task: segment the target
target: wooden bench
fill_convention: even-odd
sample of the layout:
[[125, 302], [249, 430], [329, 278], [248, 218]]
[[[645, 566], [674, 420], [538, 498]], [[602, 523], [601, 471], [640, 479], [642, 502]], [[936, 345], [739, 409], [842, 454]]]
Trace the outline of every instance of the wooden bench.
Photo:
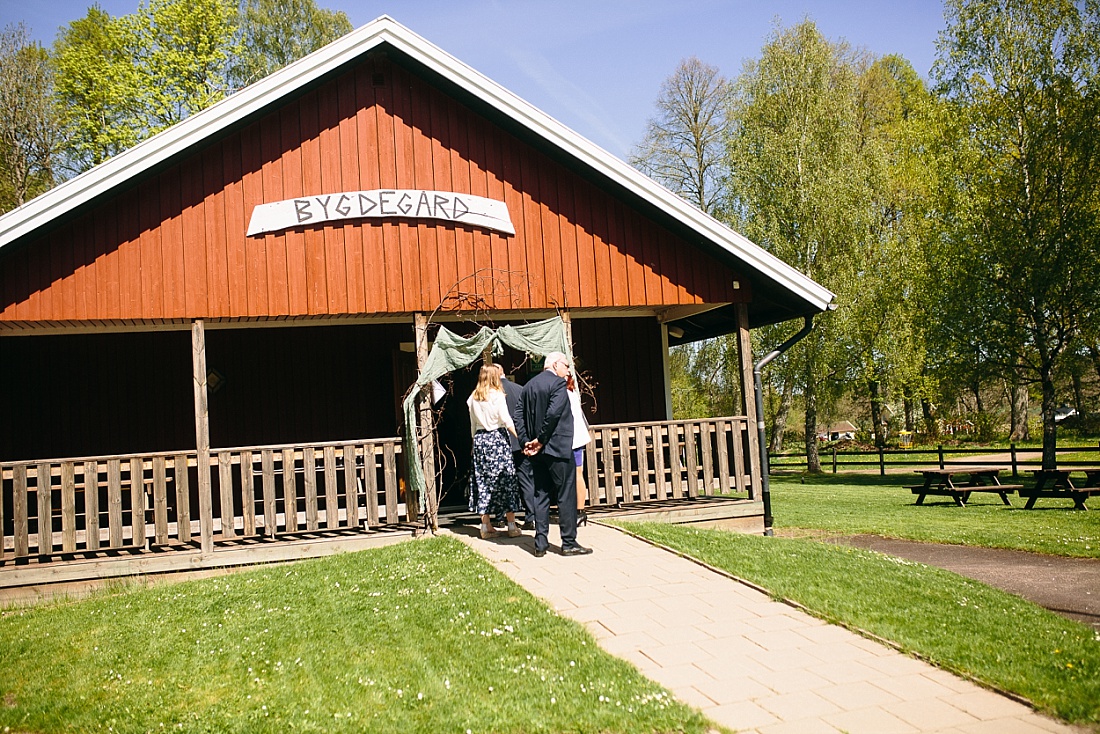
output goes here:
[[[919, 497], [915, 505], [922, 505], [926, 496], [950, 496], [958, 506], [964, 507], [973, 492], [992, 492], [998, 495], [1004, 505], [1011, 506], [1008, 495], [1023, 488], [1023, 485], [1011, 485], [1001, 484], [999, 478], [1000, 469], [984, 467], [954, 467], [943, 469], [925, 469], [916, 471], [924, 476], [925, 482], [920, 485], [908, 485], [904, 487]], [[965, 482], [956, 483], [956, 477], [966, 476]]]
[[[1087, 510], [1085, 503], [1088, 498], [1094, 495], [1100, 495], [1100, 468], [1088, 467], [1082, 468], [1042, 469], [1030, 470], [1035, 476], [1035, 485], [1018, 490], [1019, 496], [1027, 499], [1024, 509], [1033, 509], [1037, 500], [1041, 498], [1069, 499], [1073, 501], [1075, 510]], [[1081, 472], [1085, 474], [1085, 480], [1076, 484], [1070, 475], [1074, 472]]]

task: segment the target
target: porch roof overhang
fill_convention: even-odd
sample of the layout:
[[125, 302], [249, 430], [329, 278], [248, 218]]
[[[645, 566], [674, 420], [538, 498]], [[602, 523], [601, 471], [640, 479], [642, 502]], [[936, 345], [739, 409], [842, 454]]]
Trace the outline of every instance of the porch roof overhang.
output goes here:
[[[583, 176], [594, 181], [742, 275], [751, 294], [748, 319], [752, 328], [826, 311], [835, 295], [803, 274], [606, 151], [385, 15], [319, 50], [51, 190], [0, 217], [0, 250], [36, 239], [111, 196], [137, 184], [202, 147], [225, 137], [289, 100], [302, 95], [344, 71], [370, 53], [386, 52], [392, 60], [428, 77], [473, 108]], [[675, 322], [685, 333], [673, 343], [690, 341], [729, 332], [737, 328], [734, 306], [714, 304], [715, 308]]]

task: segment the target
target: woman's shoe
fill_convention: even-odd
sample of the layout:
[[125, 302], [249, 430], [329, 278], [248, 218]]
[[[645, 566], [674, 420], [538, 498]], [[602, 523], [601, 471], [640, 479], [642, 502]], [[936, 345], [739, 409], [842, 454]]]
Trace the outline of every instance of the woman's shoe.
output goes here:
[[518, 526], [514, 524], [507, 526], [507, 536], [510, 538], [518, 537], [522, 535], [522, 532]]
[[483, 539], [490, 539], [499, 537], [500, 533], [492, 527], [488, 527], [482, 526], [480, 529], [480, 537]]
[[584, 510], [579, 510], [577, 514], [577, 526], [586, 526], [588, 519], [588, 513]]

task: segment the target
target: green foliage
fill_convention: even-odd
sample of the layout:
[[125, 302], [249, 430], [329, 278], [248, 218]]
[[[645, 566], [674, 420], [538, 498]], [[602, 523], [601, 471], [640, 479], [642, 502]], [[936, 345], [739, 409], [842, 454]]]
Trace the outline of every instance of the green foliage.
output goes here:
[[955, 165], [947, 170], [942, 186], [949, 212], [935, 255], [941, 287], [930, 315], [940, 318], [939, 329], [963, 360], [992, 365], [1001, 375], [1017, 374], [1042, 386], [1045, 460], [1053, 461], [1056, 371], [1078, 337], [1092, 330], [1100, 314], [1100, 241], [1095, 236], [1099, 223], [1100, 146], [1100, 75], [1100, 2], [949, 0], [946, 10], [948, 26], [941, 39], [935, 75], [957, 121], [943, 129], [954, 134]]
[[319, 8], [313, 0], [242, 0], [240, 7], [240, 30], [243, 56], [233, 70], [238, 85], [245, 86], [274, 72], [352, 31], [351, 23], [344, 12]]
[[0, 212], [16, 207], [51, 186], [53, 181], [53, 157], [60, 142], [51, 92], [53, 81], [46, 51], [36, 43], [30, 42], [26, 26], [19, 24], [6, 27], [0, 34]]
[[866, 550], [801, 540], [753, 536], [660, 523], [638, 524], [627, 524], [630, 530], [766, 588], [775, 596], [796, 601], [821, 617], [878, 635], [941, 666], [1026, 697], [1043, 710], [1073, 723], [1100, 724], [1100, 650], [1093, 629], [1054, 614], [1020, 598], [953, 573]]
[[626, 663], [604, 653], [580, 625], [562, 619], [455, 539], [439, 538], [205, 580], [125, 592], [87, 601], [8, 612], [0, 616], [0, 727], [20, 731], [147, 732], [165, 730], [189, 732], [463, 732], [706, 732], [709, 723]]

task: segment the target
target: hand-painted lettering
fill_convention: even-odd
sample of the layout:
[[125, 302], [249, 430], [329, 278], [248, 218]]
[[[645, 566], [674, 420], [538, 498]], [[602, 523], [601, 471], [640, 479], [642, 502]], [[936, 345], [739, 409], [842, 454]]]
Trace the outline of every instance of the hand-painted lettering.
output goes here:
[[511, 235], [515, 234], [505, 202], [471, 194], [461, 194], [445, 191], [413, 189], [376, 190], [335, 192], [260, 204], [254, 208], [246, 232], [249, 237], [299, 226], [315, 226], [323, 222], [394, 217], [414, 218], [419, 221], [441, 220], [446, 221], [461, 220], [464, 226], [478, 227]]
[[374, 209], [378, 207], [378, 201], [371, 199], [367, 194], [361, 193], [358, 195], [359, 201], [359, 212], [360, 216], [366, 216]]
[[430, 200], [427, 192], [421, 191], [416, 208], [415, 217], [425, 216], [429, 217], [433, 216], [432, 212]]
[[394, 216], [398, 215], [398, 211], [387, 208], [391, 204], [390, 197], [396, 194], [396, 191], [390, 190], [384, 190], [379, 192], [379, 199], [380, 213], [385, 216]]
[[309, 200], [295, 199], [294, 202], [295, 211], [298, 223], [302, 223], [308, 221], [313, 218], [313, 214], [309, 210], [310, 204]]
[[452, 213], [453, 219], [459, 219], [464, 215], [469, 213], [470, 210], [468, 206], [457, 194], [454, 198]]
[[397, 203], [397, 207], [403, 215], [408, 215], [412, 209], [411, 198], [408, 192], [405, 192], [399, 199]]
[[342, 217], [347, 217], [351, 211], [351, 207], [347, 204], [352, 200], [345, 194], [341, 194], [334, 208], [337, 213]]
[[434, 197], [434, 214], [433, 216], [445, 218], [450, 218], [448, 213], [446, 207], [449, 202], [448, 198], [437, 193]]

